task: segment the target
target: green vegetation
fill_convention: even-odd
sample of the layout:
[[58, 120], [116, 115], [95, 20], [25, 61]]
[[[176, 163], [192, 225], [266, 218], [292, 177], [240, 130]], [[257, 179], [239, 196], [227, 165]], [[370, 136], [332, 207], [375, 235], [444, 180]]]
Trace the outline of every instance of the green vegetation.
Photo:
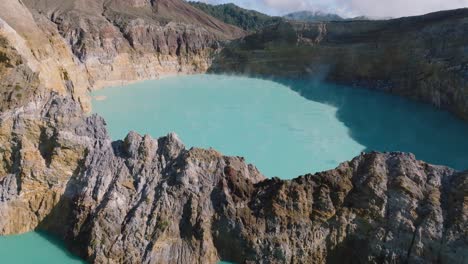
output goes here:
[[234, 25], [248, 31], [256, 31], [268, 25], [276, 23], [283, 19], [279, 17], [272, 17], [262, 13], [252, 10], [244, 9], [231, 3], [230, 4], [212, 5], [200, 2], [189, 2], [189, 4], [220, 20], [226, 23]]
[[62, 70], [63, 79], [66, 81], [69, 81], [70, 79], [67, 71], [63, 69]]
[[8, 40], [6, 38], [2, 37], [0, 37], [0, 47], [6, 47], [8, 44]]
[[296, 12], [285, 15], [284, 18], [288, 19], [289, 20], [293, 20], [309, 22], [315, 22], [334, 21], [341, 21], [345, 20], [345, 19], [335, 14], [326, 13], [317, 11], [316, 12], [310, 11], [299, 11], [301, 12]]
[[13, 66], [10, 61], [9, 57], [4, 52], [0, 51], [0, 64], [5, 64], [5, 66], [9, 68], [13, 67]]
[[351, 18], [345, 18], [333, 13], [327, 13], [319, 11], [300, 11], [298, 12], [294, 12], [283, 16], [284, 19], [289, 20], [295, 21], [312, 22], [316, 22], [339, 21], [358, 21], [369, 20], [369, 18], [365, 16], [359, 16]]
[[157, 224], [157, 229], [162, 230], [160, 231], [164, 231], [169, 225], [169, 221], [168, 221], [164, 219], [160, 220]]
[[9, 59], [5, 53], [0, 51], [0, 62], [5, 63], [3, 62], [8, 62], [9, 60]]

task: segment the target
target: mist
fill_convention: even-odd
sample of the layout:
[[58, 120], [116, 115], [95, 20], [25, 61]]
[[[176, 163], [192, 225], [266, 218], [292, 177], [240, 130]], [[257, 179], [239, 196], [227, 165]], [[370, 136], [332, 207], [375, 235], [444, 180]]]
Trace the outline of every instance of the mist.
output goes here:
[[204, 0], [203, 2], [215, 4], [232, 2], [245, 8], [254, 9], [272, 15], [283, 15], [291, 12], [304, 10], [319, 11], [335, 13], [344, 17], [350, 17], [363, 15], [371, 17], [397, 17], [419, 15], [436, 11], [468, 7], [468, 0], [249, 0]]

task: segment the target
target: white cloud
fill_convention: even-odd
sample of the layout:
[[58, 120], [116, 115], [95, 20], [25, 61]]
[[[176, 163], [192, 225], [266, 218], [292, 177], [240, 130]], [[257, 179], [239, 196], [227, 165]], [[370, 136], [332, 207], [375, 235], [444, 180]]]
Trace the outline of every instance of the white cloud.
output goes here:
[[325, 4], [318, 1], [296, 0], [286, 0], [288, 1], [280, 0], [261, 0], [260, 2], [265, 6], [270, 7], [279, 11], [286, 11], [309, 10], [321, 8], [327, 8]]
[[281, 15], [290, 12], [302, 10], [317, 10], [336, 13], [345, 16], [352, 16], [363, 15], [379, 17], [396, 17], [418, 15], [436, 11], [468, 7], [468, 0], [249, 0], [204, 0], [205, 2], [214, 3], [218, 3], [233, 2], [241, 6], [248, 8], [256, 9], [263, 12], [276, 15]]
[[383, 17], [389, 16], [392, 17], [399, 17], [404, 16], [419, 15], [436, 11], [466, 7], [468, 7], [468, 0], [337, 0], [337, 5], [342, 7], [349, 12], [358, 15], [365, 15]]

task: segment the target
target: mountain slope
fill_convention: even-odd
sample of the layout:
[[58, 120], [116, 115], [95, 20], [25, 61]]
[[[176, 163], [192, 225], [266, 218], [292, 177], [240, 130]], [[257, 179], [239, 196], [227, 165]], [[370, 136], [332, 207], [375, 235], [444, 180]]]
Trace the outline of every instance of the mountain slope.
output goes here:
[[284, 18], [290, 20], [294, 20], [307, 22], [334, 21], [341, 21], [345, 20], [345, 19], [338, 15], [334, 14], [326, 13], [318, 11], [297, 11], [299, 12], [295, 12], [285, 15]]
[[204, 13], [181, 0], [160, 0], [156, 1], [140, 0], [133, 0], [129, 1], [123, 0], [99, 0], [95, 1], [81, 0], [25, 0], [24, 3], [30, 8], [41, 12], [50, 17], [62, 14], [73, 13], [95, 18], [96, 19], [100, 17], [105, 18], [105, 13], [108, 12], [118, 13], [123, 18], [129, 19], [138, 17], [147, 21], [165, 23], [172, 22], [189, 24], [202, 26], [207, 29], [221, 39], [230, 39], [237, 38], [243, 34], [238, 28], [226, 24]]
[[374, 18], [366, 16], [360, 16], [349, 18], [345, 18], [333, 13], [327, 13], [319, 11], [300, 11], [294, 12], [283, 16], [284, 19], [292, 21], [309, 22], [320, 22], [343, 21], [354, 21], [377, 20], [385, 20], [392, 19], [389, 17], [384, 17], [378, 18], [376, 17]]
[[248, 31], [255, 31], [260, 29], [267, 25], [269, 25], [280, 21], [282, 19], [279, 17], [272, 17], [262, 13], [252, 10], [248, 10], [235, 5], [231, 3], [229, 4], [212, 5], [201, 2], [188, 2], [193, 6], [212, 16], [217, 18], [222, 21], [226, 23], [234, 25]]

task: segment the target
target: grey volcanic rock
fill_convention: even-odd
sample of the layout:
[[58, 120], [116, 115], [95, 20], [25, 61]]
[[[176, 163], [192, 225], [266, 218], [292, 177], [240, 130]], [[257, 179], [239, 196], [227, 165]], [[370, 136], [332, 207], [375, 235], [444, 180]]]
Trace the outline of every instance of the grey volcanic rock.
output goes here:
[[12, 234], [30, 231], [36, 227], [50, 212], [62, 195], [69, 180], [76, 172], [87, 150], [94, 145], [96, 141], [110, 141], [107, 137], [101, 138], [99, 133], [101, 128], [105, 132], [103, 120], [97, 116], [85, 117], [78, 103], [70, 97], [62, 97], [52, 94], [35, 96], [35, 101], [16, 109], [0, 113], [0, 212], [1, 216], [0, 229], [0, 234]]
[[[264, 179], [254, 167], [244, 163], [242, 159], [225, 157], [213, 150], [190, 149], [186, 150], [175, 134], [156, 140], [130, 133], [123, 142], [115, 142], [113, 146], [109, 144], [103, 148], [89, 153], [81, 173], [71, 180], [69, 187], [57, 207], [43, 223], [42, 228], [61, 235], [68, 241], [77, 241], [71, 246], [75, 251], [92, 262], [135, 263], [143, 262], [160, 263], [214, 263], [220, 258], [211, 237], [211, 221], [214, 211], [211, 199], [213, 189], [218, 188], [226, 167], [241, 172], [244, 181], [248, 181], [252, 184]], [[73, 208], [67, 215], [65, 208]]]

